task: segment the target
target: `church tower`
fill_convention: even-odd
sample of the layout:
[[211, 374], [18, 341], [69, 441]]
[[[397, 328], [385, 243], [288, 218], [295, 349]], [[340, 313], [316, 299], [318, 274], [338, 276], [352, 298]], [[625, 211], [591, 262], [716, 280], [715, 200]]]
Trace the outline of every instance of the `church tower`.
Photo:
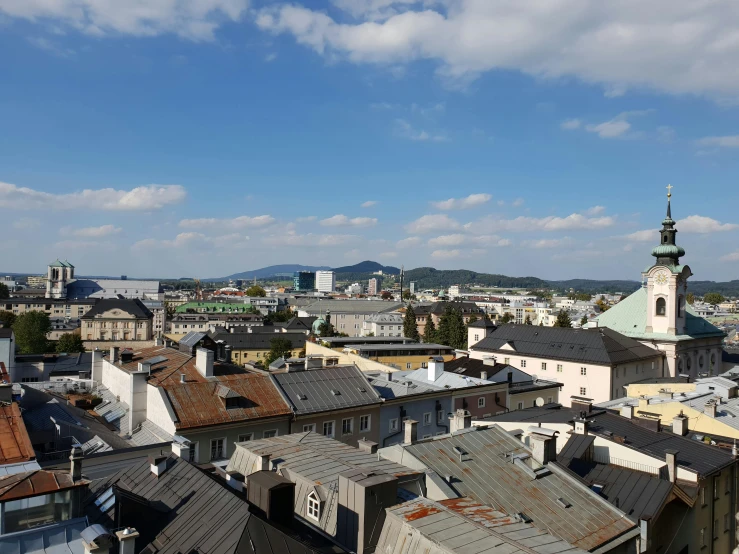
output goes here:
[[667, 212], [660, 231], [660, 244], [651, 251], [657, 261], [642, 273], [647, 290], [647, 313], [646, 332], [651, 333], [669, 335], [681, 335], [685, 333], [686, 318], [685, 313], [686, 307], [687, 279], [693, 274], [688, 266], [680, 264], [680, 258], [685, 255], [685, 250], [676, 244], [676, 235], [675, 222], [671, 216], [671, 184], [668, 188]]
[[57, 259], [56, 261], [49, 265], [47, 269], [46, 290], [45, 298], [65, 299], [67, 296], [67, 285], [74, 280], [74, 266], [67, 261], [63, 262]]

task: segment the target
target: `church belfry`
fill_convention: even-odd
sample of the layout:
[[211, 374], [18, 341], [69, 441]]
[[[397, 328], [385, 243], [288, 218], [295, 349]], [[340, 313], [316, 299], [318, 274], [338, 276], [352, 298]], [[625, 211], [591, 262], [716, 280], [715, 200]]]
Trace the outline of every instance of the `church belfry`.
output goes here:
[[685, 330], [685, 306], [687, 291], [687, 280], [692, 274], [689, 267], [680, 264], [680, 258], [685, 255], [685, 250], [676, 244], [676, 234], [675, 223], [671, 215], [671, 192], [672, 186], [668, 184], [667, 205], [667, 212], [660, 231], [660, 244], [652, 249], [652, 254], [656, 259], [655, 263], [642, 274], [645, 279], [648, 300], [647, 311], [647, 332], [676, 336], [683, 334]]

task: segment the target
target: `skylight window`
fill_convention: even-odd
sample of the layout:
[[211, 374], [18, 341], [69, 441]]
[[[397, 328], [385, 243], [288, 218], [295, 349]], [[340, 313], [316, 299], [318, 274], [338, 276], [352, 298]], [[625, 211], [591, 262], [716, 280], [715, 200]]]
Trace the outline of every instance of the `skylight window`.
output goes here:
[[93, 502], [99, 508], [101, 512], [105, 513], [112, 507], [115, 502], [115, 497], [114, 492], [112, 487], [110, 487]]

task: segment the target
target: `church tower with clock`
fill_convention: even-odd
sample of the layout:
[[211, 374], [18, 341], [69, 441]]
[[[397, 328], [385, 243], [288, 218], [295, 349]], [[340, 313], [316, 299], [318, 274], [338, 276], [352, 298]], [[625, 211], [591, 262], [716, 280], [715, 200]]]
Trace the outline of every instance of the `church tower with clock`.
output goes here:
[[662, 222], [662, 228], [660, 232], [660, 244], [652, 250], [652, 254], [656, 259], [655, 264], [646, 269], [643, 276], [647, 291], [647, 313], [646, 332], [663, 334], [675, 336], [684, 334], [686, 322], [685, 312], [687, 291], [687, 280], [692, 274], [689, 266], [680, 264], [680, 258], [685, 255], [685, 250], [676, 244], [676, 235], [675, 222], [671, 216], [671, 186], [669, 186], [666, 218]]

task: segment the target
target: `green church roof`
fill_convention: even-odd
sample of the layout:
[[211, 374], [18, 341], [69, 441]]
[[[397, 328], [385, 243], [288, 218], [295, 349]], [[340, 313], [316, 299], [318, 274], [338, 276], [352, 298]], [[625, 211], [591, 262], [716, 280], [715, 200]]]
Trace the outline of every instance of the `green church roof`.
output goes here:
[[681, 257], [685, 255], [685, 251], [682, 247], [672, 244], [661, 244], [652, 249], [652, 256], [657, 257], [668, 257], [677, 258]]
[[686, 327], [685, 334], [679, 335], [671, 335], [664, 333], [646, 333], [647, 311], [647, 288], [641, 288], [606, 311], [596, 318], [598, 326], [609, 328], [627, 336], [637, 339], [650, 340], [671, 341], [675, 342], [698, 338], [724, 336], [724, 332], [717, 328], [701, 317], [697, 316], [690, 305], [686, 305]]

